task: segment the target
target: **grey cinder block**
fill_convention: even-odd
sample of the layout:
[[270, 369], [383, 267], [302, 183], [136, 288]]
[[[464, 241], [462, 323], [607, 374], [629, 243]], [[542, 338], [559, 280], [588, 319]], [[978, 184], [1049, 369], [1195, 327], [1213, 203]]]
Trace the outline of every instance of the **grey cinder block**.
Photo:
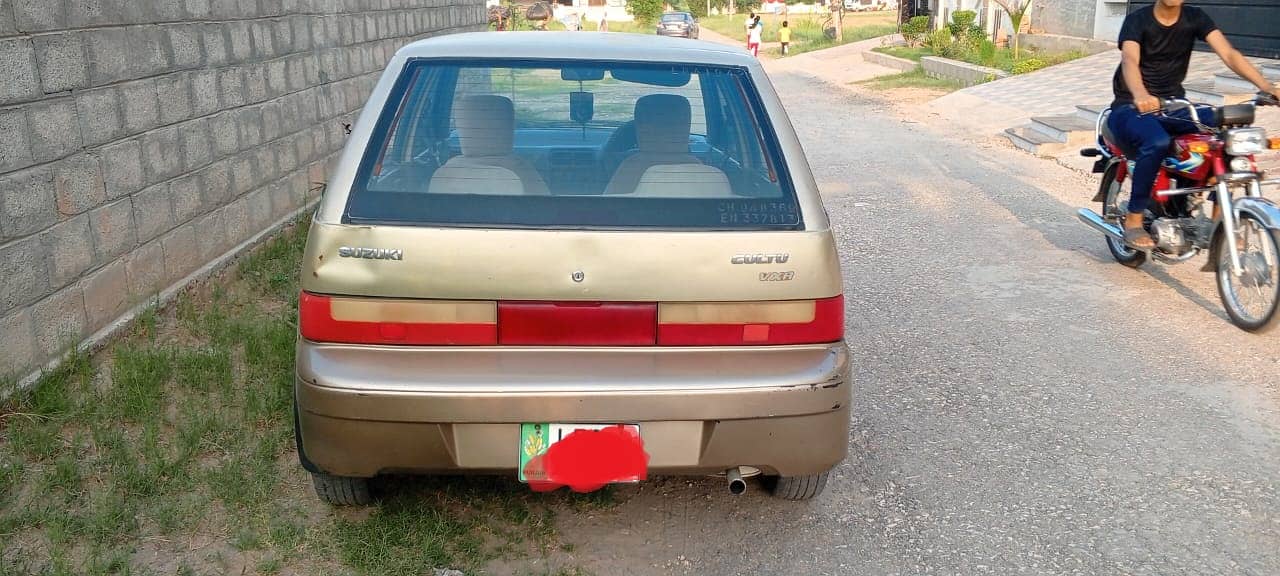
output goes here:
[[82, 146], [74, 99], [68, 97], [44, 102], [34, 103], [26, 107], [31, 138], [30, 143], [32, 157], [37, 162], [44, 162], [67, 156]]
[[200, 28], [194, 25], [173, 25], [164, 27], [169, 49], [172, 55], [174, 67], [180, 69], [197, 67], [204, 64], [204, 56], [202, 48], [202, 36]]
[[5, 278], [0, 284], [0, 314], [6, 313], [19, 306], [23, 306], [43, 297], [51, 292], [51, 286], [48, 267], [49, 251], [42, 235], [33, 235], [22, 239], [0, 246], [0, 277]]
[[122, 104], [124, 123], [126, 133], [132, 135], [152, 129], [160, 123], [158, 98], [156, 81], [152, 78], [123, 84], [119, 88]]
[[0, 171], [10, 171], [31, 165], [33, 162], [27, 118], [24, 110], [20, 108], [0, 110], [0, 134], [4, 134], [5, 138], [0, 138]]
[[138, 140], [128, 140], [112, 144], [101, 149], [98, 154], [105, 184], [106, 198], [112, 200], [131, 194], [141, 189], [146, 184], [142, 161], [142, 148]]
[[229, 61], [227, 32], [226, 27], [221, 24], [206, 24], [201, 26], [201, 37], [207, 66], [223, 66]]
[[158, 129], [143, 135], [141, 142], [143, 150], [143, 166], [147, 183], [151, 184], [158, 183], [176, 176], [182, 172], [182, 159], [181, 140], [178, 131], [172, 127]]
[[96, 86], [112, 83], [131, 78], [131, 58], [127, 28], [108, 28], [106, 29], [97, 29], [85, 32], [83, 38], [91, 83]]
[[94, 146], [117, 140], [125, 135], [122, 109], [116, 88], [108, 87], [76, 93], [76, 109], [83, 140], [85, 146]]
[[16, 310], [9, 314], [0, 316], [0, 378], [18, 378], [34, 367], [35, 359], [39, 357], [36, 348], [34, 331], [29, 310], [25, 309]]
[[260, 107], [246, 107], [227, 114], [234, 114], [238, 127], [240, 144], [241, 149], [249, 149], [263, 143], [263, 119]]
[[255, 188], [259, 183], [258, 172], [252, 157], [250, 154], [242, 154], [232, 159], [231, 180], [232, 178], [231, 193], [231, 197], [240, 197]]
[[180, 122], [194, 117], [195, 113], [191, 82], [191, 76], [187, 74], [170, 74], [156, 79], [156, 87], [158, 100], [161, 104], [159, 108], [159, 124], [164, 125]]
[[161, 241], [164, 251], [165, 284], [172, 283], [181, 279], [201, 265], [198, 259], [198, 252], [194, 226], [189, 222], [174, 229], [162, 237]]
[[66, 287], [34, 305], [31, 310], [38, 348], [47, 356], [53, 356], [73, 346], [88, 333], [82, 288], [78, 283]]
[[12, 5], [17, 29], [23, 32], [33, 32], [46, 31], [66, 28], [68, 22], [65, 7], [62, 1], [52, 0], [13, 0]]
[[245, 104], [245, 99], [243, 73], [243, 69], [238, 67], [220, 70], [218, 76], [219, 95], [221, 106], [225, 108], [237, 107]]
[[229, 162], [223, 161], [211, 165], [200, 173], [202, 185], [202, 195], [204, 211], [211, 211], [224, 205], [232, 198], [232, 187]]
[[114, 259], [137, 245], [136, 227], [133, 218], [131, 199], [126, 198], [107, 204], [90, 212], [90, 226], [93, 238], [95, 262], [100, 264]]
[[102, 204], [106, 197], [104, 180], [99, 160], [95, 155], [80, 154], [68, 158], [53, 165], [52, 169], [54, 186], [58, 211], [64, 215], [78, 214], [92, 209]]
[[238, 116], [233, 112], [225, 112], [212, 116], [208, 119], [211, 133], [215, 158], [224, 158], [236, 153], [239, 149]]
[[245, 66], [244, 79], [244, 85], [246, 102], [251, 104], [262, 102], [268, 98], [266, 75], [266, 66], [263, 64], [253, 64]]
[[227, 28], [230, 42], [231, 56], [232, 60], [237, 63], [247, 61], [252, 55], [252, 46], [250, 29], [248, 24], [243, 22], [233, 22], [227, 24]]
[[191, 74], [193, 101], [193, 115], [197, 117], [212, 114], [220, 109], [219, 99], [218, 74], [217, 70], [201, 70]]
[[70, 283], [90, 268], [93, 262], [93, 248], [88, 214], [81, 214], [48, 229], [41, 235], [48, 255], [47, 262], [51, 287], [61, 287]]
[[45, 165], [0, 176], [0, 205], [4, 237], [17, 237], [35, 233], [57, 222], [58, 214], [52, 174]]
[[181, 137], [185, 171], [193, 171], [208, 165], [213, 159], [213, 146], [207, 119], [200, 119], [190, 121], [178, 126]]
[[80, 35], [73, 33], [56, 34], [36, 36], [33, 40], [38, 68], [44, 93], [50, 94], [88, 86], [89, 82], [88, 68]]
[[90, 331], [102, 327], [128, 310], [130, 302], [126, 266], [124, 259], [119, 259], [111, 262], [86, 277], [82, 286], [86, 316]]
[[175, 225], [170, 194], [170, 183], [162, 183], [144, 189], [132, 195], [131, 204], [138, 242], [145, 243], [172, 229]]
[[174, 218], [177, 223], [183, 223], [187, 222], [202, 212], [201, 178], [199, 174], [189, 174], [174, 180], [170, 183], [170, 195], [173, 207]]
[[162, 240], [156, 240], [139, 247], [125, 257], [126, 272], [129, 294], [134, 300], [152, 296], [166, 286], [165, 277], [165, 264]]
[[194, 223], [197, 242], [198, 255], [201, 262], [212, 261], [223, 253], [230, 247], [227, 242], [226, 226], [223, 220], [223, 210], [217, 210], [199, 217]]

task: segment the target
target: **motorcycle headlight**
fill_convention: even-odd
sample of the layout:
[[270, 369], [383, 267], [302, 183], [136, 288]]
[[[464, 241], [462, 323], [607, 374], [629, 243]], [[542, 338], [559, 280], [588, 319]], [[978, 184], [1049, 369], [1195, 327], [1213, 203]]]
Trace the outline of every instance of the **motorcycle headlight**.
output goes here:
[[1228, 131], [1225, 138], [1225, 147], [1227, 154], [1234, 156], [1242, 156], [1260, 153], [1268, 149], [1268, 143], [1265, 130], [1257, 127], [1233, 129]]

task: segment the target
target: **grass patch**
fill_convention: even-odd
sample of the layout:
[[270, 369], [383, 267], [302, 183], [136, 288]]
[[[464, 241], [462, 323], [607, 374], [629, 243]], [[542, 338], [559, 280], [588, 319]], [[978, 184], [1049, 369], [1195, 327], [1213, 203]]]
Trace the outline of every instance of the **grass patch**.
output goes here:
[[882, 46], [871, 49], [872, 51], [918, 62], [920, 61], [922, 57], [934, 54], [930, 49], [923, 47], [891, 46]]
[[[788, 27], [793, 31], [788, 56], [804, 53], [891, 34], [896, 32], [895, 16], [893, 12], [868, 12], [864, 13], [846, 13], [843, 25], [843, 42], [827, 39], [822, 29], [825, 15], [795, 14], [787, 17]], [[735, 15], [721, 15], [702, 18], [699, 22], [702, 27], [732, 38], [741, 38], [745, 47], [745, 25], [746, 13]], [[773, 56], [782, 56], [777, 36], [783, 20], [781, 15], [762, 15], [764, 27], [761, 37], [763, 53]]]
[[553, 508], [587, 509], [611, 505], [610, 491], [584, 496], [536, 496], [510, 479], [427, 479], [392, 483], [387, 500], [367, 513], [339, 512], [317, 503], [294, 452], [291, 414], [299, 264], [308, 231], [304, 220], [244, 257], [239, 264], [163, 309], [147, 310], [121, 339], [93, 357], [74, 356], [30, 390], [12, 395], [0, 405], [0, 574], [136, 574], [289, 573], [431, 574], [435, 567], [481, 568], [488, 559], [560, 553], [553, 526]]
[[[1087, 56], [1084, 52], [1076, 50], [1062, 53], [1041, 53], [1024, 48], [1017, 59], [1013, 58], [1012, 51], [1007, 48], [998, 48], [985, 57], [976, 50], [947, 55], [951, 59], [1002, 70], [1014, 74], [1024, 73], [1067, 62]], [[934, 51], [927, 47], [885, 46], [873, 48], [873, 51], [919, 62], [922, 57], [935, 55]]]
[[863, 85], [875, 90], [887, 90], [905, 88], [916, 88], [949, 91], [953, 91], [963, 87], [960, 83], [951, 80], [935, 78], [926, 75], [921, 68], [916, 70], [873, 78], [855, 83]]

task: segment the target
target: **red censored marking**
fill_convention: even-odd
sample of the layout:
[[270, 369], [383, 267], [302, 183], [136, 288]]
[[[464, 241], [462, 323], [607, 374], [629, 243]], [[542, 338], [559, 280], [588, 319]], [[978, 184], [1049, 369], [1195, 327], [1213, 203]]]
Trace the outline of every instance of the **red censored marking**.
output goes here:
[[575, 492], [588, 492], [597, 490], [610, 483], [646, 480], [648, 457], [638, 430], [633, 427], [619, 425], [597, 430], [578, 429], [549, 447], [546, 453], [532, 459], [525, 465], [526, 476], [542, 476], [542, 480], [529, 479], [528, 483], [534, 491], [542, 492], [554, 490], [562, 486], [567, 486]]

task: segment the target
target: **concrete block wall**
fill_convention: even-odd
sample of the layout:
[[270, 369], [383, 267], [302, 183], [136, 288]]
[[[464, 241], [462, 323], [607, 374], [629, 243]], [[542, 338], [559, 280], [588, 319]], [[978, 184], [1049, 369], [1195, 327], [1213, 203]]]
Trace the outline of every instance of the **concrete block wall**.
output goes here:
[[344, 124], [352, 121], [389, 57], [404, 43], [430, 35], [484, 28], [485, 10], [481, 0], [0, 0], [0, 378], [23, 379], [126, 313], [315, 199], [327, 166], [345, 143]]

